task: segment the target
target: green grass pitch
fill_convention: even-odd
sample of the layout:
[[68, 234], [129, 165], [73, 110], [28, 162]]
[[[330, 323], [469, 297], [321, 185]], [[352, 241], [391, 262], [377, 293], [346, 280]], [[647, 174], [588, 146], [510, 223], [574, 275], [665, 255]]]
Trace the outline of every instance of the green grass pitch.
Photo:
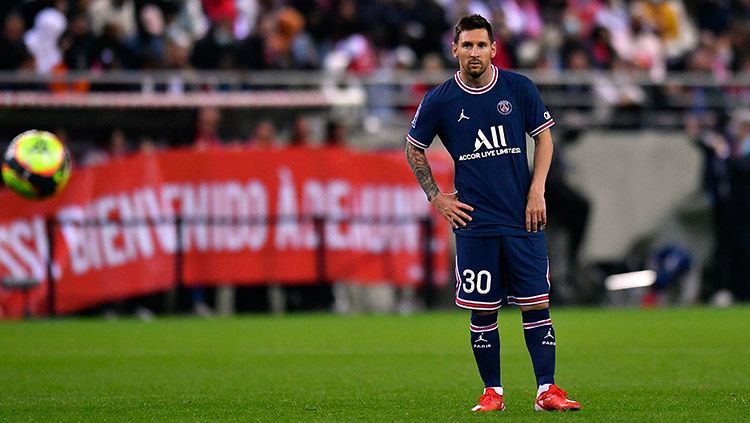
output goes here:
[[343, 316], [327, 315], [249, 316], [227, 319], [200, 320], [189, 318], [160, 319], [152, 323], [129, 320], [64, 319], [57, 321], [0, 323], [0, 421], [377, 421], [483, 421], [506, 419], [517, 421], [692, 421], [701, 422], [750, 421], [750, 307], [721, 310], [702, 308], [657, 310], [554, 309], [552, 314], [557, 333], [557, 383], [583, 404], [578, 413], [549, 414], [533, 412], [534, 378], [523, 340], [519, 314], [515, 308], [501, 311], [502, 368], [507, 408], [505, 412], [476, 415], [470, 412], [482, 388], [468, 344], [468, 312], [438, 312], [407, 316]]

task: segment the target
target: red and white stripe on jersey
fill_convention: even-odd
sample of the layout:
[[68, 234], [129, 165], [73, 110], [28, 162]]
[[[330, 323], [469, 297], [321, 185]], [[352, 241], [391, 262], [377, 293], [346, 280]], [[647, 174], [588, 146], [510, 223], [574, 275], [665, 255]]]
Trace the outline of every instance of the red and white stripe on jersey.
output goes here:
[[554, 119], [550, 119], [529, 133], [530, 137], [534, 137], [538, 135], [546, 129], [554, 125], [555, 123]]
[[540, 320], [542, 321], [524, 323], [523, 326], [524, 330], [529, 329], [531, 329], [548, 325], [551, 325], [552, 323], [551, 319]]
[[410, 143], [420, 148], [425, 149], [430, 147], [420, 142], [412, 137], [408, 134], [406, 136], [406, 140]]
[[[549, 301], [549, 294], [540, 294], [535, 296], [525, 297], [508, 296], [508, 304], [513, 305], [525, 306], [530, 305], [541, 304]], [[546, 283], [547, 281], [548, 289], [550, 288], [550, 277], [549, 260], [547, 260]]]
[[476, 301], [469, 301], [456, 297], [455, 302], [458, 307], [474, 310], [496, 310], [501, 308], [501, 301], [494, 302], [488, 303]]
[[485, 326], [479, 326], [472, 324], [470, 324], [470, 331], [478, 333], [479, 332], [485, 332], [497, 329], [498, 325], [497, 321], [495, 323]]
[[487, 92], [491, 90], [495, 85], [498, 79], [499, 73], [494, 65], [490, 65], [493, 75], [490, 82], [486, 85], [482, 87], [476, 88], [471, 87], [467, 85], [461, 80], [460, 75], [460, 71], [456, 72], [454, 77], [459, 87], [465, 91], [471, 94], [482, 94]]
[[522, 306], [539, 304], [544, 303], [549, 301], [548, 293], [535, 296], [527, 297], [522, 297], [508, 296], [508, 304], [514, 305], [518, 305]]

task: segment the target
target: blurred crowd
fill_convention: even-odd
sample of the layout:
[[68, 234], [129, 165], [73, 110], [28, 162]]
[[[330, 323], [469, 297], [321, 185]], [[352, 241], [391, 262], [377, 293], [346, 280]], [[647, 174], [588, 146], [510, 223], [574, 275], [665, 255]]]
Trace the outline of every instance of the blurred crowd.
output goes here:
[[374, 0], [5, 0], [0, 3], [0, 18], [4, 25], [0, 41], [0, 70], [33, 69], [42, 74], [61, 69], [84, 70], [119, 69], [314, 69], [340, 67], [362, 74], [399, 66], [416, 70], [426, 64], [452, 67], [449, 47], [454, 23], [462, 14], [479, 13], [493, 22], [498, 49], [495, 64], [504, 68], [646, 70], [656, 81], [672, 70], [694, 70], [711, 72], [718, 77], [750, 70], [750, 57], [745, 46], [750, 44], [750, 0]]
[[[297, 116], [286, 125], [280, 125], [272, 119], [260, 119], [248, 134], [227, 134], [222, 125], [222, 121], [226, 119], [222, 110], [215, 107], [204, 107], [196, 109], [192, 136], [185, 140], [171, 145], [192, 148], [198, 151], [204, 151], [212, 148], [221, 147], [232, 149], [250, 148], [271, 149], [283, 147], [344, 147], [347, 142], [347, 126], [335, 119], [330, 119], [322, 123], [322, 128], [311, 128], [319, 120], [302, 115]], [[127, 134], [120, 127], [113, 127], [99, 134], [91, 143], [71, 142], [64, 128], [54, 129], [55, 134], [64, 140], [76, 158], [76, 162], [86, 166], [102, 164], [137, 153], [148, 154], [170, 145], [168, 140], [156, 139], [144, 134], [132, 133]]]
[[[750, 115], [733, 109], [750, 105], [750, 86], [722, 83], [732, 76], [750, 77], [750, 0], [0, 0], [0, 71], [25, 71], [44, 75], [76, 71], [133, 70], [342, 70], [358, 75], [387, 75], [390, 70], [419, 70], [425, 75], [455, 68], [450, 49], [454, 24], [461, 15], [479, 13], [492, 21], [498, 51], [493, 63], [501, 68], [570, 71], [568, 75], [604, 70], [612, 73], [592, 72], [593, 79], [578, 84], [572, 79], [563, 84], [563, 101], [553, 105], [562, 141], [581, 128], [598, 125], [608, 128], [677, 127], [684, 116], [686, 132], [703, 153], [705, 162], [705, 190], [712, 205], [715, 246], [708, 276], [711, 293], [724, 293], [735, 299], [749, 300], [750, 258], [750, 167]], [[346, 144], [348, 126], [329, 116], [322, 119], [287, 115], [280, 119], [260, 114], [249, 119], [235, 119], [230, 109], [197, 106], [186, 120], [175, 119], [173, 126], [186, 126], [184, 134], [169, 128], [170, 136], [149, 134], [144, 128], [111, 127], [104, 133], [70, 135], [77, 164], [96, 165], [137, 152], [147, 153], [166, 145], [187, 145], [200, 151], [218, 145], [270, 148], [282, 146], [336, 146]], [[567, 273], [574, 274], [579, 265], [577, 256], [585, 233], [590, 206], [588, 200], [566, 183], [563, 141], [550, 176], [550, 209], [555, 208], [561, 226], [568, 232]], [[386, 120], [393, 114], [398, 94], [417, 101], [430, 86], [419, 84], [397, 88], [383, 84], [370, 86], [368, 116]], [[680, 72], [711, 76], [719, 85], [663, 82], [667, 73]], [[254, 126], [239, 129], [227, 124], [250, 120]], [[62, 89], [89, 90], [86, 81]], [[412, 117], [415, 104], [396, 110]], [[66, 128], [49, 128], [66, 141]], [[637, 77], [647, 76], [656, 84], [644, 84]], [[678, 120], [669, 120], [666, 111], [675, 112]]]

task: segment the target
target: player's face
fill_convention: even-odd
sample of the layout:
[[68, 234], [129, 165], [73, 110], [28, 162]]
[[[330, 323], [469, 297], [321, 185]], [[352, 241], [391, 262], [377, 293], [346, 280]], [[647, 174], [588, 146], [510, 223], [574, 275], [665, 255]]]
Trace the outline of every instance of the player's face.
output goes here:
[[496, 53], [496, 43], [490, 40], [486, 29], [475, 29], [461, 32], [457, 43], [453, 43], [453, 56], [457, 58], [459, 62], [460, 70], [475, 79], [484, 74], [490, 64], [492, 58], [494, 58]]

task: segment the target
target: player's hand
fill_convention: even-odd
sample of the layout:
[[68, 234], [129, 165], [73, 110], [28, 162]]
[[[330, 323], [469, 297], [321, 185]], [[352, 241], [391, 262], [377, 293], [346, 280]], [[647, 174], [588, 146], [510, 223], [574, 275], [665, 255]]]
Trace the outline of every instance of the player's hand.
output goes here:
[[450, 223], [453, 228], [457, 228], [460, 226], [464, 226], [473, 219], [471, 217], [467, 212], [473, 211], [473, 207], [458, 200], [458, 193], [447, 194], [439, 193], [430, 201], [437, 211]]
[[535, 233], [545, 228], [547, 222], [546, 207], [543, 190], [535, 189], [532, 187], [529, 192], [527, 200], [527, 204], [525, 212], [525, 224], [527, 232], [533, 232]]

